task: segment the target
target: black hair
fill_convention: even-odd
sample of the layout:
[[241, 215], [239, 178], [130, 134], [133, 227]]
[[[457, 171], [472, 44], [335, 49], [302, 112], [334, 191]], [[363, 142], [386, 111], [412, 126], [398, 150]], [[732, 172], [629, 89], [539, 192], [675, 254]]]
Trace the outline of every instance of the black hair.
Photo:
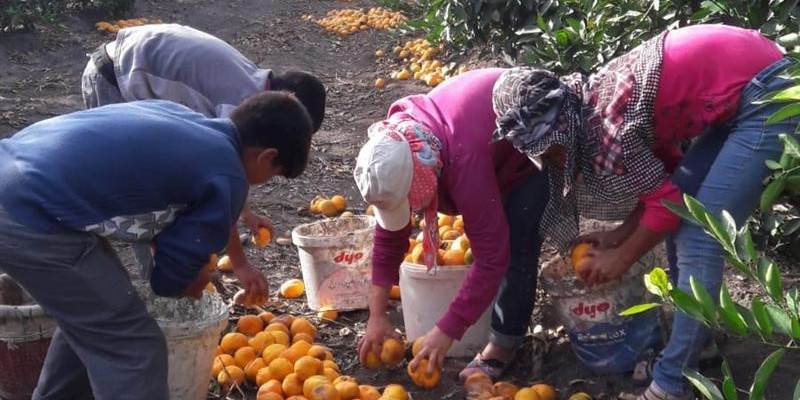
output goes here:
[[305, 169], [309, 155], [312, 131], [312, 124], [311, 119], [306, 109], [293, 94], [283, 91], [267, 91], [252, 96], [246, 99], [231, 112], [230, 118], [238, 130], [243, 147], [273, 148], [279, 151], [275, 159], [275, 163], [282, 166], [282, 175], [288, 178], [298, 177]]
[[291, 70], [278, 73], [276, 73], [271, 77], [270, 90], [282, 90], [292, 92], [306, 108], [313, 122], [313, 132], [317, 132], [321, 126], [324, 116], [325, 111], [326, 93], [324, 84], [315, 76], [307, 72], [296, 70]]

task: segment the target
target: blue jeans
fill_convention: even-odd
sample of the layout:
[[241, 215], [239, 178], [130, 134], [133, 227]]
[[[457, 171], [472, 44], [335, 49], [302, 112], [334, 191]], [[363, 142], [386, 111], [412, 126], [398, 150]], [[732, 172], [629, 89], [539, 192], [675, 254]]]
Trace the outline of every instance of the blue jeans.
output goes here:
[[527, 179], [507, 197], [505, 204], [505, 211], [509, 227], [510, 241], [510, 264], [493, 304], [491, 330], [489, 339], [493, 344], [505, 348], [516, 348], [522, 344], [529, 323], [535, 300], [539, 257], [542, 244], [542, 239], [539, 233], [539, 223], [548, 199], [549, 187], [546, 173], [536, 173]]
[[[777, 136], [782, 133], [794, 133], [800, 119], [791, 119], [775, 124], [766, 125], [766, 119], [780, 108], [782, 104], [753, 104], [752, 102], [775, 90], [791, 86], [792, 82], [778, 76], [795, 61], [785, 58], [774, 63], [755, 76], [743, 90], [737, 114], [728, 125], [727, 137], [710, 167], [696, 190], [696, 197], [713, 215], [719, 215], [722, 210], [728, 210], [739, 226], [746, 220], [757, 206], [763, 187], [763, 181], [770, 173], [764, 162], [768, 159], [777, 160], [782, 152], [782, 145]], [[717, 300], [722, 279], [724, 263], [724, 252], [720, 245], [699, 226], [684, 222], [673, 237], [678, 277], [676, 286], [685, 291], [690, 291], [689, 277], [693, 276]], [[709, 336], [709, 330], [700, 323], [678, 311], [674, 317], [671, 338], [654, 366], [653, 375], [654, 381], [672, 395], [680, 396], [690, 391], [691, 386], [681, 373], [684, 368], [697, 368], [697, 356]]]

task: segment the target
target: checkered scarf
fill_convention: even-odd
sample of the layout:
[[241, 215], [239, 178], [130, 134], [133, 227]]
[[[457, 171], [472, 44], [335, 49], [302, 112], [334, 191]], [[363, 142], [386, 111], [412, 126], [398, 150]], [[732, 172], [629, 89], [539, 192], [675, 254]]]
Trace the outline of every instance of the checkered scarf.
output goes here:
[[546, 168], [550, 184], [550, 197], [543, 216], [540, 231], [547, 241], [563, 253], [567, 252], [571, 241], [578, 235], [578, 213], [594, 219], [623, 219], [635, 206], [639, 197], [656, 189], [668, 177], [663, 164], [653, 153], [652, 115], [660, 77], [665, 33], [661, 34], [611, 62], [598, 72], [585, 79], [577, 73], [559, 78], [546, 71], [530, 68], [514, 68], [504, 73], [495, 84], [493, 94], [494, 109], [498, 117], [494, 140], [506, 139], [531, 158], [540, 156], [553, 145], [563, 145], [568, 160], [563, 170], [550, 166]]

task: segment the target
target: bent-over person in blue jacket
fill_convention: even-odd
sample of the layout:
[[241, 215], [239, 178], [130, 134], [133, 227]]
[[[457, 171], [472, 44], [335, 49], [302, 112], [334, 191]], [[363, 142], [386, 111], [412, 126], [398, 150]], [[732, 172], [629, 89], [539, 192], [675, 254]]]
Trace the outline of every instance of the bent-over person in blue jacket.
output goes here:
[[200, 297], [210, 277], [204, 267], [211, 254], [222, 250], [246, 200], [249, 185], [265, 183], [275, 176], [298, 177], [306, 167], [313, 127], [309, 114], [294, 96], [286, 92], [263, 92], [246, 99], [226, 118], [209, 118], [182, 105], [158, 99], [110, 105], [37, 122], [7, 139], [0, 140], [0, 268], [20, 283], [58, 324], [33, 399], [168, 400], [166, 342], [156, 322], [149, 315], [108, 239], [153, 243], [154, 263], [149, 283], [156, 295]]

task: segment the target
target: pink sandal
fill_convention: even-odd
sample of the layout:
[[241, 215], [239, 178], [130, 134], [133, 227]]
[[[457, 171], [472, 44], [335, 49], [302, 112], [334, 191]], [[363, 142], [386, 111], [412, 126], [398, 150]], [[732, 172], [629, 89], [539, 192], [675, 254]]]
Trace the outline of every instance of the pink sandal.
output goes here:
[[471, 362], [467, 364], [463, 370], [459, 373], [459, 377], [464, 380], [473, 373], [482, 372], [490, 377], [494, 381], [498, 380], [509, 368], [510, 362], [505, 362], [495, 359], [484, 359], [480, 352]]

